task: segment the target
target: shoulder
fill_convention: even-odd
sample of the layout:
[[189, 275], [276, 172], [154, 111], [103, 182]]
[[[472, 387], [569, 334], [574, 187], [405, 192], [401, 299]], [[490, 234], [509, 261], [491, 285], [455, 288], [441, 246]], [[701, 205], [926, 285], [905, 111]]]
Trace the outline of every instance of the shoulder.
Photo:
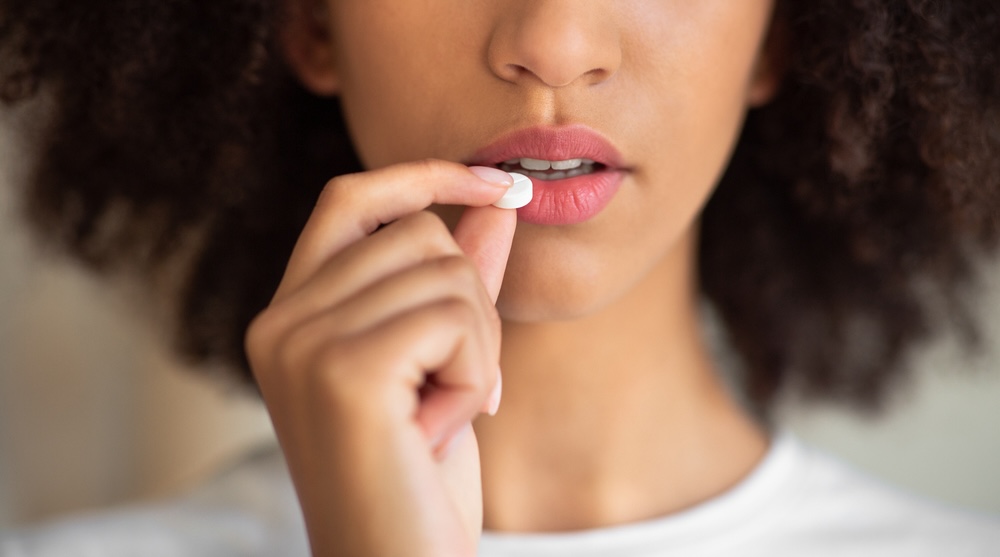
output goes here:
[[797, 454], [798, 465], [793, 494], [789, 497], [786, 531], [803, 540], [823, 541], [830, 549], [829, 555], [906, 555], [913, 556], [948, 555], [952, 557], [1000, 556], [1000, 516], [987, 513], [961, 509], [906, 492], [868, 475], [825, 453], [786, 435], [782, 442], [788, 445], [788, 450]]
[[112, 511], [94, 513], [0, 534], [0, 557], [55, 557], [85, 555], [108, 557], [143, 555], [153, 557], [216, 557], [270, 555], [307, 556], [309, 552], [295, 497], [279, 452], [275, 449], [256, 453], [200, 488], [184, 496], [154, 504], [136, 505]]

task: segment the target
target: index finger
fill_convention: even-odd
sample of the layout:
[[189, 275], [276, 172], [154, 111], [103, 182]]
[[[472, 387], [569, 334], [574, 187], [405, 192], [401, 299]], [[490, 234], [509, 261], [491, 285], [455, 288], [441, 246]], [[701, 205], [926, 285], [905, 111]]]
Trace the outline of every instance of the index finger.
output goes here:
[[322, 192], [310, 217], [294, 248], [276, 297], [283, 291], [293, 290], [321, 267], [324, 261], [347, 246], [371, 234], [381, 226], [409, 214], [423, 210], [433, 204], [448, 204], [474, 206], [486, 206], [500, 199], [512, 183], [510, 175], [501, 170], [488, 167], [467, 167], [461, 164], [437, 160], [427, 160], [396, 165], [377, 170], [337, 177], [330, 181]]

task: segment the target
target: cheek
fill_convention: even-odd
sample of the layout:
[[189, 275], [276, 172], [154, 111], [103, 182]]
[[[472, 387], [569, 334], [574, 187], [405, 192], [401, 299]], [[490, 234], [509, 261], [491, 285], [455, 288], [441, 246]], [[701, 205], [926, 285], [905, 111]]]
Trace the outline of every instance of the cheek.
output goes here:
[[664, 16], [660, 24], [640, 27], [647, 32], [635, 47], [636, 80], [647, 81], [640, 89], [647, 94], [637, 101], [653, 124], [643, 127], [643, 158], [653, 163], [642, 167], [649, 175], [645, 181], [666, 194], [685, 196], [713, 187], [725, 164], [737, 138], [747, 109], [747, 93], [755, 60], [771, 12], [769, 0], [743, 0], [739, 2], [720, 0], [701, 0], [697, 2], [677, 2], [678, 7]]
[[649, 52], [642, 73], [656, 80], [656, 85], [645, 90], [657, 92], [644, 98], [643, 104], [655, 123], [645, 128], [644, 159], [650, 162], [641, 168], [635, 178], [646, 202], [635, 204], [635, 220], [658, 227], [657, 234], [639, 234], [636, 240], [674, 238], [692, 225], [724, 171], [739, 135], [747, 110], [747, 94], [756, 59], [771, 12], [771, 2], [764, 0], [743, 0], [739, 2], [702, 0], [683, 3], [685, 13], [677, 16], [688, 25], [672, 27], [666, 44], [648, 36], [644, 42]]
[[455, 84], [469, 82], [465, 78], [479, 58], [468, 54], [481, 23], [469, 19], [467, 11], [454, 7], [456, 0], [429, 2], [401, 2], [397, 0], [365, 0], [336, 2], [333, 34], [336, 38], [337, 68], [342, 84], [340, 95], [349, 130], [360, 158], [367, 168], [375, 168], [403, 161], [428, 157], [447, 149], [450, 136], [440, 124], [449, 120], [449, 108], [455, 103], [445, 101], [459, 95]]

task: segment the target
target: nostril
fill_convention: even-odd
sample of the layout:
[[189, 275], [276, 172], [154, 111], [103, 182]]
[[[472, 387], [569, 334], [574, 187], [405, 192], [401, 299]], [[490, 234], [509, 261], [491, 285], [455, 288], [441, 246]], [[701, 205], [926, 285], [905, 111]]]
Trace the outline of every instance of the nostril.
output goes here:
[[597, 68], [588, 72], [583, 76], [588, 84], [593, 85], [601, 83], [608, 80], [613, 73], [603, 68]]
[[506, 67], [508, 72], [508, 76], [511, 81], [519, 81], [528, 75], [533, 75], [533, 72], [526, 67], [521, 65], [512, 64], [508, 64]]
[[548, 87], [557, 88], [565, 87], [574, 83], [582, 82], [593, 86], [604, 81], [613, 73], [598, 67], [580, 74], [572, 71], [567, 71], [568, 68], [557, 65], [545, 66], [541, 65], [535, 70], [527, 66], [509, 63], [506, 67], [506, 75], [500, 76], [506, 80], [517, 84], [526, 80], [536, 81]]
[[575, 84], [596, 85], [614, 75], [621, 64], [621, 38], [615, 27], [597, 10], [583, 8], [572, 2], [536, 2], [498, 23], [490, 39], [487, 52], [488, 64], [496, 76], [505, 81], [531, 86], [542, 85], [552, 88], [566, 87]]

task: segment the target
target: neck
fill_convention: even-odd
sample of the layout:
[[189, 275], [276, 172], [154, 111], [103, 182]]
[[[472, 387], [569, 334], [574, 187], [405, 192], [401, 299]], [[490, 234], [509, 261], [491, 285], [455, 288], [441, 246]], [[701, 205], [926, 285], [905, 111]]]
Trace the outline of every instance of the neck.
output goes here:
[[682, 243], [627, 294], [597, 313], [574, 321], [535, 323], [504, 323], [501, 365], [504, 376], [503, 403], [497, 416], [476, 421], [482, 463], [485, 529], [506, 531], [561, 531], [600, 527], [667, 515], [718, 495], [742, 479], [762, 457], [766, 443], [763, 432], [733, 401], [717, 374], [701, 334], [693, 265], [696, 240], [692, 237]]

